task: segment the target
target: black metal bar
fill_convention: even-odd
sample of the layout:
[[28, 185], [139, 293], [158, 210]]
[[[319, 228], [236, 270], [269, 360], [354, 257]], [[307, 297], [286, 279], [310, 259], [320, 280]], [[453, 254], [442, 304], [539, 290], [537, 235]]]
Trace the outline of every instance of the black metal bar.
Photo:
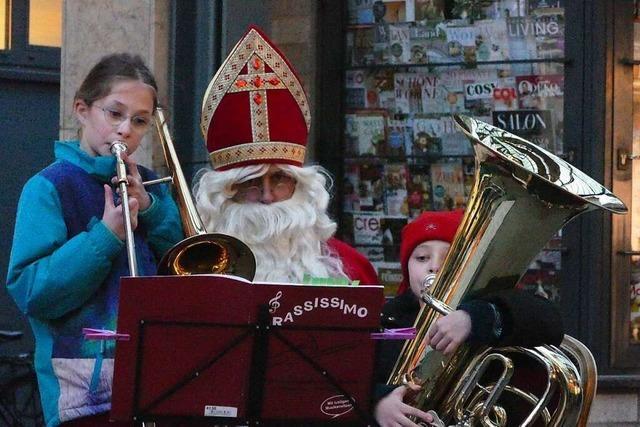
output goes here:
[[[278, 328], [273, 328], [272, 331], [275, 337], [281, 341], [295, 353], [297, 354], [325, 378], [337, 390], [348, 399], [353, 406], [355, 412], [356, 412], [363, 422], [368, 423], [372, 425], [376, 425], [373, 417], [361, 408], [355, 400], [339, 383], [336, 378], [331, 375], [329, 370], [319, 364], [312, 358], [307, 355], [295, 345], [288, 340], [279, 332]], [[347, 330], [354, 330], [352, 329], [344, 328]]]
[[[186, 385], [200, 376], [202, 372], [206, 371], [231, 350], [236, 347], [250, 335], [254, 332], [251, 327], [254, 325], [241, 326], [249, 328], [246, 331], [231, 342], [215, 356], [194, 369], [159, 396], [152, 401], [141, 410], [140, 415], [145, 417], [157, 405], [171, 396]], [[234, 327], [237, 325], [224, 325], [227, 327]]]
[[142, 366], [142, 359], [141, 355], [143, 348], [144, 335], [145, 327], [145, 321], [141, 320], [138, 326], [138, 339], [136, 345], [136, 355], [137, 353], [134, 382], [133, 407], [133, 412], [134, 420], [136, 420], [136, 417], [139, 411], [139, 396], [140, 394]]
[[261, 423], [262, 410], [268, 355], [268, 347], [270, 327], [269, 305], [263, 304], [258, 307], [258, 319], [255, 327], [254, 340], [248, 380], [247, 409], [247, 420], [250, 425]]
[[636, 65], [640, 65], [640, 60], [626, 58], [622, 58], [620, 61], [621, 64], [624, 65], [632, 66]]
[[636, 256], [640, 255], [640, 251], [626, 250], [619, 250], [621, 251], [617, 251], [618, 256], [619, 255], [626, 256]]

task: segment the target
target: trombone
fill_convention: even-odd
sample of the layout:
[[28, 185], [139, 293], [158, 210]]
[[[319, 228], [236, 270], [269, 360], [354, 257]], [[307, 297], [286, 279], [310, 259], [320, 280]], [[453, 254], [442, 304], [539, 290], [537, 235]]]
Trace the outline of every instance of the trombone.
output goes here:
[[110, 148], [111, 153], [116, 157], [116, 173], [117, 183], [121, 195], [123, 211], [126, 241], [127, 255], [130, 273], [130, 277], [136, 277], [138, 273], [134, 238], [133, 233], [130, 210], [128, 201], [129, 199], [127, 187], [128, 183], [126, 166], [122, 157], [122, 154], [127, 152], [128, 148], [125, 142], [117, 140], [111, 143]]
[[[256, 263], [253, 253], [245, 243], [232, 236], [215, 233], [207, 233], [191, 197], [188, 186], [181, 169], [162, 108], [157, 108], [155, 114], [156, 127], [162, 146], [166, 164], [172, 176], [143, 182], [145, 186], [166, 182], [172, 182], [175, 189], [174, 193], [180, 214], [186, 238], [178, 243], [165, 254], [158, 265], [158, 275], [225, 274], [232, 274], [252, 281], [255, 274]], [[128, 149], [123, 141], [114, 141], [111, 145], [111, 151], [117, 159], [116, 173], [122, 200], [125, 225], [127, 251], [131, 277], [137, 276], [137, 267], [135, 255], [135, 245], [128, 202], [126, 167], [121, 156]]]

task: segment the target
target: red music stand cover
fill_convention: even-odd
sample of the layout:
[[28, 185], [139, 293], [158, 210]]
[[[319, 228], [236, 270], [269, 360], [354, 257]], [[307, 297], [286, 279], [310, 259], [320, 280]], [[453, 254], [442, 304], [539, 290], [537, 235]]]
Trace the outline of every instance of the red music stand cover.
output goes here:
[[333, 286], [250, 283], [234, 276], [181, 276], [126, 278], [121, 279], [118, 333], [130, 334], [131, 340], [118, 342], [116, 351], [111, 418], [115, 420], [152, 420], [164, 417], [200, 418], [218, 422], [259, 422], [264, 425], [337, 424], [364, 424], [371, 412], [370, 395], [372, 387], [375, 344], [369, 333], [378, 330], [383, 297], [382, 286]]

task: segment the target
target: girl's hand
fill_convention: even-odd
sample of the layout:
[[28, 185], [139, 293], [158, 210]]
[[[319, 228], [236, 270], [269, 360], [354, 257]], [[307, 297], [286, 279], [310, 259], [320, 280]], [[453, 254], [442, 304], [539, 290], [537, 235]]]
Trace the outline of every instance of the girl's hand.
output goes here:
[[374, 412], [375, 419], [381, 427], [400, 426], [420, 427], [408, 418], [410, 416], [416, 416], [418, 419], [430, 424], [433, 420], [432, 415], [404, 403], [404, 398], [409, 388], [403, 385], [396, 388], [389, 394], [380, 400], [376, 406]]
[[[129, 157], [126, 153], [122, 153], [122, 158], [126, 165], [128, 173], [127, 178], [128, 184], [127, 188], [129, 199], [137, 199], [141, 211], [148, 209], [151, 203], [151, 199], [142, 182], [143, 182], [135, 161]], [[117, 177], [113, 177], [111, 180], [113, 184], [117, 184]], [[119, 189], [117, 193], [120, 193]]]
[[[124, 221], [123, 209], [121, 205], [115, 206], [113, 198], [113, 191], [109, 185], [105, 184], [104, 189], [105, 202], [102, 220], [105, 225], [115, 234], [117, 235], [120, 240], [125, 241], [126, 239], [126, 231]], [[129, 206], [132, 226], [132, 230], [136, 229], [138, 221], [138, 216], [139, 204], [137, 199], [133, 198], [129, 198]]]
[[462, 310], [457, 310], [437, 320], [428, 331], [425, 340], [425, 344], [447, 355], [452, 354], [470, 335], [472, 326], [470, 317], [468, 313]]

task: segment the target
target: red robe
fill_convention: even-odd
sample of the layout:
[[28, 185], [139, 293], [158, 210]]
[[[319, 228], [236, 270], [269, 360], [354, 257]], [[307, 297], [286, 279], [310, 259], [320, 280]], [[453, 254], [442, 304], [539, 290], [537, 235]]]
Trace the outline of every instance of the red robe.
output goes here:
[[335, 238], [331, 238], [326, 242], [331, 250], [338, 254], [343, 263], [343, 267], [345, 272], [351, 280], [359, 280], [362, 285], [379, 285], [380, 283], [375, 270], [372, 265], [365, 256], [347, 244]]

